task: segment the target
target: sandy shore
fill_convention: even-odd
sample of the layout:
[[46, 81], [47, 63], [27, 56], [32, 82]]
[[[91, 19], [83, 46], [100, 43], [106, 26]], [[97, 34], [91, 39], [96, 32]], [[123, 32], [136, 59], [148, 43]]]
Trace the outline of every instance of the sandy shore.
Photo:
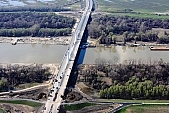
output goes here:
[[33, 44], [31, 43], [36, 44], [51, 44], [64, 45], [68, 45], [70, 43], [72, 36], [68, 36], [64, 37], [49, 37], [45, 38], [41, 37], [0, 37], [0, 43], [8, 43], [15, 44], [13, 43], [18, 44]]
[[[57, 45], [69, 45], [71, 41], [72, 37], [73, 36], [68, 36], [64, 37], [53, 37], [49, 38], [35, 37], [18, 37], [20, 38], [16, 37], [0, 37], [0, 43], [11, 43], [12, 45], [19, 44], [42, 44]], [[138, 41], [136, 45], [134, 42], [134, 41], [132, 42], [126, 42], [126, 46], [134, 46], [132, 47], [137, 46], [168, 46], [168, 44], [158, 44], [155, 42], [142, 42]], [[90, 39], [89, 37], [88, 42], [89, 43], [91, 44], [89, 45], [101, 46], [105, 46], [105, 44], [99, 44], [97, 39]], [[123, 45], [123, 43], [122, 42], [118, 43], [118, 42], [114, 45]], [[115, 44], [110, 45], [112, 46]]]
[[134, 41], [132, 42], [127, 42], [126, 45], [132, 46], [130, 45], [141, 46], [167, 46], [169, 44], [159, 44], [156, 42], [145, 42], [137, 41], [137, 43], [136, 45]]

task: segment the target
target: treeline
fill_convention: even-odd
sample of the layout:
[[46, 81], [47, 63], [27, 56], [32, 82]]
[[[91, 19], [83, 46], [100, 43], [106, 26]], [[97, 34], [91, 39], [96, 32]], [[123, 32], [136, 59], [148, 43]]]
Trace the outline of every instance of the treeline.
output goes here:
[[126, 61], [125, 64], [115, 64], [111, 62], [113, 61], [107, 61], [102, 59], [98, 59], [100, 60], [97, 60], [96, 65], [93, 65], [86, 68], [81, 67], [79, 73], [81, 77], [79, 77], [78, 81], [84, 82], [86, 84], [99, 91], [100, 97], [101, 98], [111, 98], [132, 99], [169, 99], [169, 71], [168, 73], [169, 67], [169, 63], [166, 63], [161, 60], [157, 62], [152, 62], [150, 58], [150, 61], [146, 64], [144, 64], [143, 61], [139, 60], [138, 61], [134, 60]]
[[31, 83], [35, 82], [42, 83], [44, 81], [48, 80], [49, 76], [51, 75], [49, 71], [49, 68], [43, 68], [42, 65], [30, 66], [25, 66], [13, 65], [15, 66], [8, 65], [8, 66], [4, 68], [2, 65], [0, 68], [0, 91], [8, 91], [9, 89], [13, 89], [16, 85], [26, 83]]
[[55, 12], [66, 11], [70, 11], [70, 9], [68, 9], [58, 6], [55, 5], [57, 4], [53, 5], [50, 5], [50, 7], [46, 5], [42, 6], [31, 6], [17, 7], [0, 7], [0, 12], [18, 12], [29, 11], [34, 12], [32, 11], [39, 12]]
[[0, 29], [0, 36], [10, 37], [14, 37], [29, 36], [34, 36], [32, 37], [36, 36], [41, 37], [53, 36], [57, 37], [55, 36], [67, 36], [71, 34], [71, 28], [54, 29], [50, 28], [38, 28], [40, 29], [33, 28], [33, 27], [37, 25], [34, 25], [34, 26], [30, 28], [22, 28], [6, 29]]
[[115, 99], [113, 98], [120, 99], [118, 98], [123, 99], [161, 99], [168, 100], [169, 98], [169, 85], [153, 85], [153, 82], [149, 80], [145, 80], [141, 82], [140, 82], [138, 78], [132, 78], [124, 85], [114, 85], [109, 88], [104, 89], [99, 91], [100, 98], [111, 99]]
[[9, 37], [14, 36], [20, 37], [18, 36], [42, 36], [40, 37], [49, 36], [66, 36], [70, 34], [71, 34], [71, 30], [76, 21], [75, 20], [75, 19], [57, 15], [53, 13], [43, 13], [29, 12], [26, 12], [22, 13], [0, 13], [0, 36], [5, 36]]
[[168, 41], [169, 39], [168, 35], [165, 31], [165, 35], [163, 36], [158, 36], [158, 33], [152, 31], [152, 28], [160, 28], [169, 29], [169, 19], [162, 20], [162, 19], [143, 18], [139, 18], [126, 16], [121, 16], [105, 15], [102, 15], [98, 16], [93, 16], [92, 21], [89, 26], [88, 28], [89, 30], [89, 34], [91, 38], [99, 38], [100, 36], [100, 43], [103, 44], [115, 44], [117, 39], [117, 35], [122, 35], [124, 43], [126, 42], [135, 41], [151, 42], [164, 43], [169, 43]]

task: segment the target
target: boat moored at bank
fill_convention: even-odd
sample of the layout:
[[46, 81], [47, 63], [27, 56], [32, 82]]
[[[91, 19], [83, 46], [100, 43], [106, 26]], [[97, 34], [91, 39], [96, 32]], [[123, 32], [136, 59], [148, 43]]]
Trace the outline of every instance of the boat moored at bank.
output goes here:
[[150, 46], [150, 50], [159, 51], [169, 51], [169, 46]]

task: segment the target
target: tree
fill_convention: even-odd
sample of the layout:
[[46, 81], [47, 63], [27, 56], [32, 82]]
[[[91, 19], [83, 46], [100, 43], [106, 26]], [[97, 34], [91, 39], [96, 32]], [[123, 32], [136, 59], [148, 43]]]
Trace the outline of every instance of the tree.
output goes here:
[[127, 31], [123, 33], [124, 43], [125, 44], [126, 44], [126, 40], [128, 35], [128, 32]]
[[112, 36], [113, 44], [116, 44], [117, 36], [115, 35]]
[[137, 36], [134, 36], [135, 44], [137, 44], [137, 41], [136, 43], [137, 39]]
[[39, 24], [35, 24], [30, 28], [30, 32], [32, 36], [36, 36], [40, 29], [40, 25]]
[[8, 83], [7, 79], [3, 78], [1, 78], [0, 83], [0, 91], [7, 91], [8, 89]]
[[146, 29], [145, 22], [142, 22], [140, 26], [140, 32], [141, 32], [145, 33], [146, 31]]

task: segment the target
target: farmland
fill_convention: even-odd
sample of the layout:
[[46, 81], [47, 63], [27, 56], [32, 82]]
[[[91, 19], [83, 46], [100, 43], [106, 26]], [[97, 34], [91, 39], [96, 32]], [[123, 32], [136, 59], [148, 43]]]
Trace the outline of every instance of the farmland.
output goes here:
[[137, 106], [133, 106], [127, 107], [117, 112], [118, 113], [169, 113], [169, 110], [168, 105], [135, 105]]
[[53, 4], [57, 5], [61, 5], [67, 2], [67, 0], [14, 0], [16, 1], [10, 0], [1, 0], [0, 2], [0, 6], [2, 7], [11, 6], [9, 7], [13, 6], [17, 6], [15, 7], [22, 6], [37, 6], [48, 5]]
[[126, 16], [126, 15], [130, 17], [142, 18], [146, 18], [157, 19], [163, 19], [161, 20], [165, 19], [169, 19], [169, 16], [167, 15], [161, 15], [146, 13], [133, 13], [127, 12], [129, 13], [122, 13], [124, 12], [119, 13], [112, 11], [112, 14], [110, 10], [111, 15], [116, 16]]
[[99, 6], [102, 11], [113, 11], [125, 9], [131, 9], [136, 12], [147, 12], [151, 13], [158, 12], [164, 13], [168, 12], [169, 3], [168, 0], [98, 0]]

